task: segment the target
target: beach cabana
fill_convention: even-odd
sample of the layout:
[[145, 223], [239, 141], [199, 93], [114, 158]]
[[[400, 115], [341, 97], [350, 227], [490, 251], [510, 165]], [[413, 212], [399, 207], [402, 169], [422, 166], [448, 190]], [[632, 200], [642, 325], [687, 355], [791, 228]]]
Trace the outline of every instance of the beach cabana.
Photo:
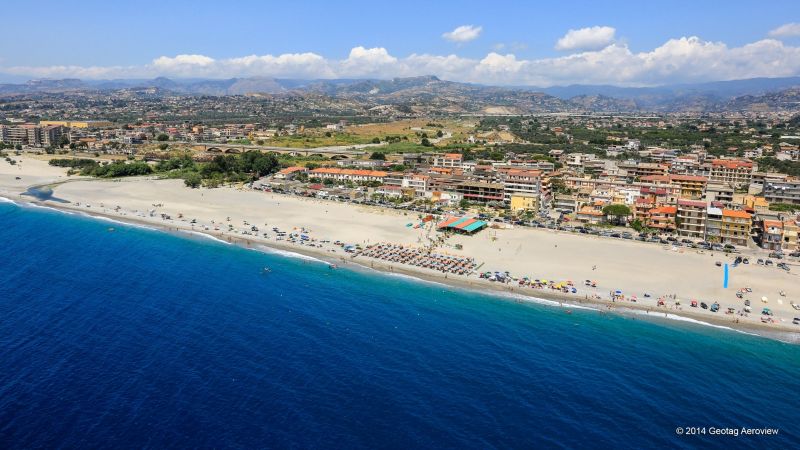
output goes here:
[[467, 217], [449, 217], [437, 224], [437, 228], [441, 231], [445, 231], [449, 230], [468, 234], [472, 234], [488, 226], [487, 222], [473, 218]]

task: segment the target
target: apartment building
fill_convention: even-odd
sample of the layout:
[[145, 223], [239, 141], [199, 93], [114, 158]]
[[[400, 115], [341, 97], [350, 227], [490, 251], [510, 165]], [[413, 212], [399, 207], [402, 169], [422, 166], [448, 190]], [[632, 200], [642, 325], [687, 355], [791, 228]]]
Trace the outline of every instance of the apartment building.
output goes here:
[[334, 168], [317, 168], [310, 171], [310, 176], [325, 179], [332, 179], [336, 181], [367, 182], [374, 181], [379, 182], [383, 182], [388, 173], [383, 171], [348, 169]]
[[722, 243], [722, 218], [723, 210], [720, 208], [711, 206], [706, 209], [706, 241], [714, 243]]
[[538, 211], [540, 204], [540, 197], [538, 194], [534, 194], [519, 192], [520, 193], [515, 193], [510, 196], [509, 208], [514, 212], [529, 211]]
[[800, 204], [800, 179], [787, 179], [784, 181], [773, 181], [771, 180], [765, 181], [763, 192], [764, 197], [768, 202], [773, 203]]
[[628, 180], [640, 179], [644, 177], [656, 175], [666, 175], [671, 167], [667, 164], [635, 162], [618, 163], [618, 167], [626, 172]]
[[754, 168], [753, 162], [745, 160], [738, 160], [716, 159], [711, 162], [709, 179], [714, 182], [730, 184], [737, 188], [746, 187], [750, 185]]
[[680, 198], [689, 199], [700, 199], [703, 197], [708, 181], [707, 177], [695, 175], [687, 175], [669, 174], [670, 182], [671, 182], [680, 186]]
[[720, 236], [723, 243], [741, 246], [747, 246], [750, 237], [750, 233], [752, 225], [752, 219], [750, 214], [743, 211], [727, 209], [722, 209], [721, 231]]
[[504, 185], [500, 183], [493, 183], [477, 181], [471, 181], [466, 180], [455, 183], [455, 191], [463, 195], [464, 199], [479, 202], [486, 203], [492, 201], [504, 201]]
[[760, 246], [765, 249], [772, 250], [781, 250], [783, 242], [783, 222], [779, 220], [765, 220], [767, 219], [761, 221], [759, 229], [760, 239]]
[[554, 199], [553, 206], [555, 210], [559, 211], [563, 211], [569, 213], [574, 213], [580, 208], [581, 202], [578, 198], [578, 196], [573, 194], [557, 194]]
[[676, 227], [676, 220], [677, 206], [659, 206], [661, 207], [652, 208], [649, 212], [649, 218], [647, 224], [648, 227], [664, 231], [674, 231]]
[[705, 239], [706, 227], [707, 204], [703, 201], [680, 199], [677, 201], [676, 224], [676, 228], [679, 235], [685, 237], [696, 239]]
[[412, 189], [416, 195], [423, 195], [428, 189], [428, 185], [430, 180], [430, 176], [418, 174], [407, 174], [403, 177], [401, 185], [403, 188]]
[[707, 203], [718, 202], [729, 204], [733, 202], [733, 196], [735, 191], [732, 185], [724, 183], [707, 183], [704, 196]]
[[759, 194], [763, 192], [765, 185], [769, 182], [783, 182], [792, 177], [788, 176], [790, 175], [776, 173], [754, 172], [752, 176], [749, 193], [754, 194]]
[[107, 121], [91, 120], [87, 121], [61, 120], [45, 120], [39, 122], [39, 126], [58, 126], [70, 128], [110, 128], [114, 126], [114, 123]]
[[537, 170], [511, 169], [500, 171], [499, 175], [504, 187], [504, 200], [509, 203], [513, 194], [527, 194], [534, 195], [538, 197], [542, 195], [542, 172]]
[[781, 247], [784, 251], [791, 252], [800, 250], [800, 246], [798, 244], [798, 237], [800, 233], [800, 226], [795, 218], [783, 219], [783, 238]]
[[432, 165], [436, 167], [453, 168], [461, 168], [463, 161], [463, 156], [458, 153], [449, 153], [447, 154], [435, 155], [432, 160]]

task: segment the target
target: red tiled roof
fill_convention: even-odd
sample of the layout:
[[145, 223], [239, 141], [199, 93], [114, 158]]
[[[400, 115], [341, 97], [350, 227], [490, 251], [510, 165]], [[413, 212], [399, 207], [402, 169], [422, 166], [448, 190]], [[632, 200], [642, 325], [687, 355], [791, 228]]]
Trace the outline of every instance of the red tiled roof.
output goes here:
[[723, 209], [722, 213], [723, 217], [727, 217], [740, 218], [750, 219], [751, 215], [743, 211], [726, 209]]
[[663, 206], [655, 208], [654, 208], [649, 212], [652, 214], [676, 214], [677, 210], [677, 207], [673, 206]]
[[735, 160], [728, 160], [716, 159], [712, 161], [712, 166], [720, 167], [724, 167], [730, 169], [745, 168], [749, 168], [753, 167], [753, 163], [749, 161]]
[[705, 203], [706, 202], [693, 200], [679, 199], [677, 204], [683, 206], [687, 206], [700, 207], [704, 208], [708, 205]]

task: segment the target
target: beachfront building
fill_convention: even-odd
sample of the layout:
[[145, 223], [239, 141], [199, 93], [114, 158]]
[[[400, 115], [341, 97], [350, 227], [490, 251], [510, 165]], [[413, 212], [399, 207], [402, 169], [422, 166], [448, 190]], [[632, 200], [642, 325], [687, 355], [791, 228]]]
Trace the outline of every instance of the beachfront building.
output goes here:
[[720, 208], [711, 206], [706, 209], [706, 233], [705, 240], [714, 243], [722, 243], [722, 216], [723, 210]]
[[554, 210], [561, 211], [568, 213], [575, 213], [580, 207], [581, 203], [577, 195], [573, 194], [556, 194], [553, 203]]
[[707, 204], [703, 201], [679, 199], [677, 205], [676, 219], [675, 223], [677, 231], [680, 236], [696, 239], [705, 239]]
[[413, 190], [416, 196], [424, 195], [425, 192], [428, 191], [428, 185], [430, 180], [430, 176], [419, 174], [405, 174], [402, 180], [401, 186], [408, 189]]
[[783, 220], [783, 238], [781, 247], [784, 251], [791, 252], [799, 250], [800, 248], [798, 244], [798, 237], [800, 233], [800, 226], [795, 218], [788, 218]]
[[589, 205], [585, 205], [579, 209], [576, 215], [576, 220], [582, 223], [596, 225], [602, 223], [605, 217], [601, 210]]
[[310, 173], [310, 176], [325, 179], [332, 179], [335, 181], [350, 181], [355, 183], [364, 182], [383, 182], [388, 173], [384, 171], [350, 169], [332, 168], [326, 168], [313, 169]]
[[754, 169], [753, 161], [732, 159], [716, 159], [711, 161], [710, 174], [710, 180], [714, 182], [730, 184], [737, 188], [745, 187], [749, 186]]
[[504, 200], [504, 185], [499, 183], [493, 183], [478, 181], [468, 181], [460, 181], [455, 184], [455, 191], [463, 195], [464, 199], [477, 202], [485, 203], [493, 201], [500, 202]]
[[675, 225], [677, 209], [677, 206], [662, 206], [651, 209], [649, 212], [649, 219], [647, 223], [647, 227], [666, 232], [674, 231], [676, 227]]
[[507, 169], [499, 172], [504, 188], [504, 198], [506, 202], [510, 202], [512, 195], [521, 193], [533, 195], [539, 197], [542, 193], [542, 172], [537, 170], [515, 169]]
[[783, 223], [779, 220], [774, 220], [766, 219], [761, 221], [759, 229], [760, 241], [760, 246], [765, 249], [770, 250], [781, 250], [783, 241]]
[[787, 179], [783, 181], [766, 181], [764, 185], [763, 194], [766, 200], [771, 203], [782, 203], [800, 205], [800, 179]]
[[721, 231], [720, 235], [722, 243], [730, 244], [740, 246], [747, 246], [749, 240], [752, 223], [750, 214], [743, 211], [727, 209], [722, 209]]
[[449, 206], [454, 206], [458, 204], [463, 199], [462, 195], [456, 192], [440, 191], [429, 191], [425, 193], [425, 197], [434, 203]]
[[277, 180], [284, 180], [288, 181], [293, 179], [302, 173], [308, 173], [308, 169], [306, 167], [298, 166], [292, 166], [283, 169], [274, 174], [273, 178]]
[[509, 201], [509, 205], [511, 210], [516, 213], [528, 211], [536, 211], [539, 209], [540, 201], [540, 196], [536, 194], [521, 192], [511, 194]]

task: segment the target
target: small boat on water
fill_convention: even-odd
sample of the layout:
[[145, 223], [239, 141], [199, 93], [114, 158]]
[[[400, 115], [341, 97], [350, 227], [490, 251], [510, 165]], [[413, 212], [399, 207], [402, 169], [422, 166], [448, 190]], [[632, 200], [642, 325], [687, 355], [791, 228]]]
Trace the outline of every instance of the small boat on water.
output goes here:
[[272, 272], [271, 268], [267, 267], [264, 267], [262, 270], [262, 274], [272, 273], [270, 272]]

